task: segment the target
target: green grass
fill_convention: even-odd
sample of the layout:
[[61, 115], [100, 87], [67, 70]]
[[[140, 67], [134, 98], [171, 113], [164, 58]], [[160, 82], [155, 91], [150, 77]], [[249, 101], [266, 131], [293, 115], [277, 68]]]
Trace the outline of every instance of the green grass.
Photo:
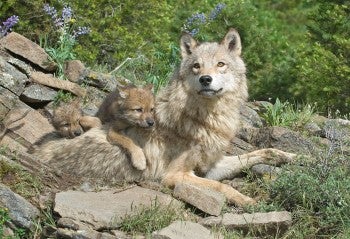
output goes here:
[[0, 160], [0, 176], [1, 182], [9, 186], [12, 190], [25, 198], [29, 199], [39, 194], [43, 187], [40, 179], [36, 176], [31, 174], [18, 165], [7, 162], [3, 160]]
[[150, 236], [153, 231], [159, 230], [169, 225], [174, 221], [179, 220], [185, 220], [187, 216], [192, 214], [182, 206], [177, 206], [172, 203], [166, 206], [161, 204], [155, 200], [150, 207], [146, 207], [142, 206], [132, 209], [138, 213], [132, 215], [126, 216], [120, 226], [120, 230], [133, 234], [141, 233], [147, 235], [145, 236]]
[[315, 108], [310, 105], [303, 105], [305, 106], [291, 104], [287, 100], [286, 102], [282, 102], [277, 98], [274, 104], [267, 103], [263, 103], [264, 111], [261, 116], [266, 122], [270, 126], [281, 126], [288, 127], [295, 130], [301, 129], [310, 121], [312, 117], [315, 113]]

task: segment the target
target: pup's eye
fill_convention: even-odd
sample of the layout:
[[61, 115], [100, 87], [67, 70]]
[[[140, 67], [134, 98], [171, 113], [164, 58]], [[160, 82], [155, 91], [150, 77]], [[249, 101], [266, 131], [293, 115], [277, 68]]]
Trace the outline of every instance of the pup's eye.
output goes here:
[[226, 65], [225, 64], [224, 62], [218, 62], [217, 65], [218, 67], [222, 67]]
[[139, 112], [143, 113], [141, 112], [143, 112], [143, 108], [138, 108], [134, 109], [134, 111]]
[[193, 66], [193, 68], [198, 69], [200, 68], [200, 64], [199, 63], [195, 63]]
[[154, 108], [151, 108], [151, 112], [153, 113], [154, 112]]
[[63, 122], [62, 127], [69, 127], [71, 125], [68, 123], [64, 123]]

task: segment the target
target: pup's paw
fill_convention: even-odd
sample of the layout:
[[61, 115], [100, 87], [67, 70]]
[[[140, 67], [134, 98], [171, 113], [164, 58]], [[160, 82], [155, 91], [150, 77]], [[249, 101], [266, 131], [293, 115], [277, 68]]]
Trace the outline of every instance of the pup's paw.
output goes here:
[[145, 170], [147, 165], [146, 160], [146, 158], [141, 148], [135, 148], [131, 154], [131, 160], [132, 164], [136, 169], [141, 170]]

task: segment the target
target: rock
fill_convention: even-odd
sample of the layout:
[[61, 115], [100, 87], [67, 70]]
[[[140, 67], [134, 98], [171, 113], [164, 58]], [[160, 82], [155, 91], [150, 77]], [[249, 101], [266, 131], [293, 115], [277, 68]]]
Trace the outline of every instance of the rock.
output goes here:
[[52, 76], [51, 74], [46, 74], [42, 72], [32, 72], [30, 76], [30, 80], [33, 82], [47, 86], [58, 89], [69, 91], [78, 96], [84, 97], [86, 94], [86, 89], [83, 88], [77, 84], [66, 80], [61, 80]]
[[251, 169], [252, 172], [257, 175], [261, 177], [266, 176], [264, 175], [269, 175], [274, 177], [275, 176], [279, 173], [281, 172], [281, 168], [269, 165], [263, 164], [256, 164], [258, 165], [254, 165]]
[[113, 91], [116, 87], [118, 85], [122, 85], [120, 86], [126, 85], [131, 83], [130, 81], [124, 78], [118, 77], [112, 76], [114, 75], [106, 74], [89, 70], [85, 78], [84, 79], [83, 83], [93, 86], [105, 91], [109, 92]]
[[307, 123], [304, 127], [304, 128], [310, 135], [317, 136], [321, 136], [322, 134], [322, 129], [317, 125], [319, 124], [312, 122]]
[[226, 151], [229, 154], [234, 155], [238, 155], [247, 153], [252, 151], [257, 148], [253, 146], [240, 138], [236, 137], [235, 137], [230, 141], [230, 145], [228, 149], [224, 151]]
[[170, 196], [159, 192], [135, 186], [129, 189], [119, 192], [113, 190], [94, 192], [68, 191], [56, 194], [55, 201], [54, 211], [62, 217], [67, 217], [79, 222], [83, 222], [91, 224], [92, 228], [96, 230], [109, 228], [114, 230], [126, 215], [134, 215], [139, 207], [150, 207], [157, 199], [157, 202], [163, 205], [175, 204], [175, 205], [179, 203]]
[[226, 213], [222, 216], [218, 217], [211, 217], [203, 218], [199, 223], [207, 227], [219, 226], [223, 226], [227, 229], [232, 230], [241, 230], [245, 232], [252, 230], [262, 233], [264, 232], [270, 235], [276, 235], [276, 233], [282, 233], [287, 230], [292, 223], [291, 213], [285, 211], [276, 212], [260, 213], [247, 214], [249, 213], [239, 214]]
[[20, 97], [23, 102], [30, 103], [37, 103], [53, 101], [57, 95], [57, 91], [43, 85], [37, 84], [32, 84], [28, 86], [27, 86], [24, 91]]
[[136, 237], [134, 234], [132, 237], [128, 236], [125, 232], [117, 230], [111, 230], [111, 234], [115, 236], [119, 239], [132, 239], [130, 238], [135, 239], [145, 239], [145, 237], [141, 236], [143, 237], [139, 236], [141, 237]]
[[[261, 129], [259, 128], [251, 127], [247, 126], [249, 127], [241, 127], [239, 131], [238, 132], [237, 137], [244, 141], [248, 143], [253, 143], [259, 133]], [[249, 147], [253, 148], [255, 147], [251, 146]]]
[[191, 184], [185, 183], [176, 184], [173, 192], [174, 196], [192, 205], [206, 213], [213, 215], [220, 215], [222, 208], [225, 203], [225, 196], [221, 193], [204, 188], [198, 187]]
[[288, 152], [300, 154], [308, 154], [315, 150], [315, 145], [309, 140], [305, 138], [299, 133], [283, 127], [274, 126], [272, 127], [267, 127], [261, 128], [258, 134], [254, 140], [253, 140], [252, 144], [260, 148], [274, 148], [282, 150]]
[[57, 64], [51, 61], [49, 55], [40, 46], [21, 35], [15, 32], [11, 32], [0, 40], [0, 44], [6, 49], [11, 52], [40, 67], [41, 68], [46, 71], [52, 72], [56, 70]]
[[263, 123], [259, 115], [258, 114], [252, 107], [249, 103], [245, 103], [247, 104], [242, 105], [240, 109], [241, 122], [244, 128], [245, 127], [254, 127], [259, 128], [263, 126]]
[[64, 73], [67, 78], [71, 81], [77, 83], [78, 83], [82, 82], [85, 77], [87, 76], [88, 72], [83, 63], [79, 60], [69, 60], [71, 61], [66, 61], [64, 65]]
[[0, 85], [5, 88], [9, 90], [18, 96], [24, 91], [25, 84], [28, 80], [27, 76], [21, 72], [19, 71], [13, 66], [5, 61], [4, 58], [0, 56]]
[[30, 75], [30, 74], [33, 70], [33, 68], [29, 65], [25, 63], [25, 62], [13, 57], [9, 57], [7, 61], [9, 63], [15, 67], [21, 72], [27, 76], [28, 78]]
[[5, 119], [4, 124], [7, 129], [7, 133], [11, 138], [15, 139], [28, 148], [31, 146], [42, 137], [47, 134], [54, 130], [53, 126], [50, 124], [48, 120], [35, 110], [29, 107], [23, 103], [19, 103], [20, 107], [14, 108], [10, 110]]
[[12, 222], [17, 226], [21, 228], [29, 229], [33, 229], [34, 225], [33, 221], [38, 217], [40, 213], [39, 210], [32, 205], [21, 196], [13, 192], [6, 186], [0, 183], [0, 206], [7, 208], [9, 212], [9, 216]]
[[117, 239], [119, 238], [108, 233], [103, 232], [99, 232], [91, 229], [85, 229], [76, 231], [72, 230], [59, 228], [57, 231], [57, 238], [74, 239]]
[[60, 228], [62, 228], [74, 230], [76, 231], [77, 230], [87, 228], [87, 226], [81, 223], [77, 222], [70, 218], [59, 218], [57, 222], [57, 226]]
[[246, 181], [242, 178], [235, 178], [230, 181], [228, 181], [228, 185], [229, 184], [234, 188], [239, 189], [246, 185]]
[[155, 239], [191, 239], [195, 238], [206, 239], [219, 239], [223, 238], [220, 234], [216, 234], [212, 233], [206, 228], [199, 224], [188, 221], [175, 221], [167, 227], [160, 230], [152, 233], [152, 238]]

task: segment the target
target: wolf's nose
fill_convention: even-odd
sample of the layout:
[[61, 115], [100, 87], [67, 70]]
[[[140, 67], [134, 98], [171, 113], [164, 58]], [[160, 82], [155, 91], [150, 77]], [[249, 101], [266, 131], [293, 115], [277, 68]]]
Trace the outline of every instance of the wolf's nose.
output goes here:
[[199, 82], [200, 82], [202, 86], [209, 86], [212, 81], [212, 77], [208, 75], [205, 75], [200, 77]]
[[149, 127], [152, 127], [154, 124], [154, 120], [152, 119], [147, 119], [146, 121]]

